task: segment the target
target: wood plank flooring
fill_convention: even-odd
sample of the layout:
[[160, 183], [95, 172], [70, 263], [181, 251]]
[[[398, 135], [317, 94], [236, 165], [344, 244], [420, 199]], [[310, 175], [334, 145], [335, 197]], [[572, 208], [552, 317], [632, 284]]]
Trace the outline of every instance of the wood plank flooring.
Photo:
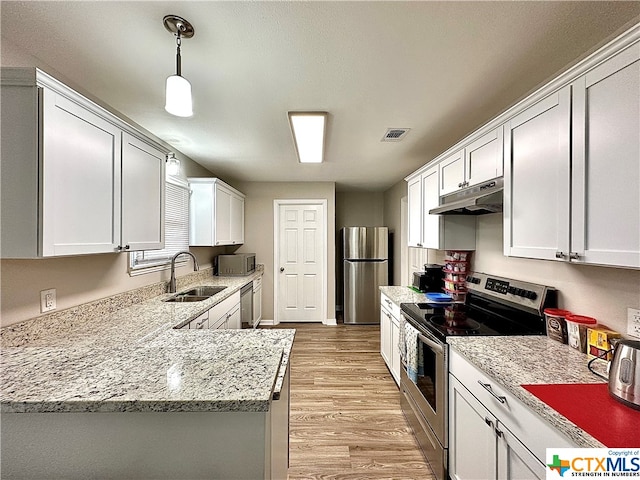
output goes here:
[[286, 323], [274, 328], [297, 328], [291, 358], [290, 457], [288, 480], [327, 479], [341, 480], [362, 479], [430, 479], [434, 478], [401, 412], [399, 391], [380, 355], [378, 326], [326, 326], [319, 324]]

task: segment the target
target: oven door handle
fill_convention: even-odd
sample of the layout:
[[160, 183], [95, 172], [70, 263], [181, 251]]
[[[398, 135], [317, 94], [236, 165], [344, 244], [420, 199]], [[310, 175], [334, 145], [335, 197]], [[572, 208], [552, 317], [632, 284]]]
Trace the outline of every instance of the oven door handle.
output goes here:
[[437, 353], [441, 355], [445, 352], [443, 346], [436, 342], [426, 337], [422, 334], [418, 332], [418, 337], [420, 341], [421, 341], [428, 346]]

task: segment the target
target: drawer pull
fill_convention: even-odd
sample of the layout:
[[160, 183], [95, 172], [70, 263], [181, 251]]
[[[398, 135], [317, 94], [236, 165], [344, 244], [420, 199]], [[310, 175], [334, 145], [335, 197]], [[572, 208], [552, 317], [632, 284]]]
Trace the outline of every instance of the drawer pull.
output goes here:
[[478, 383], [486, 390], [495, 398], [501, 403], [505, 404], [506, 402], [506, 397], [502, 396], [499, 396], [494, 393], [492, 389], [491, 384], [487, 383], [483, 383], [481, 380], [478, 380]]
[[489, 427], [493, 428], [493, 421], [487, 417], [486, 416], [484, 420], [485, 422]]

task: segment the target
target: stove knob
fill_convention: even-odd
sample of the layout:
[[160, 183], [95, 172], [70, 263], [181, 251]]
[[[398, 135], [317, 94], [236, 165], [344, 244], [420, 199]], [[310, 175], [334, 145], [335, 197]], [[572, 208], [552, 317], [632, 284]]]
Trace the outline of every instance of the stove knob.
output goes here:
[[472, 279], [472, 283], [476, 284], [480, 284], [481, 280], [479, 278], [473, 277]]
[[525, 297], [531, 300], [535, 300], [537, 297], [537, 293], [533, 291], [527, 291]]
[[516, 288], [511, 286], [509, 288], [508, 286], [507, 293], [511, 294], [515, 294], [516, 290]]
[[525, 290], [518, 288], [516, 291], [516, 295], [521, 297], [524, 296], [525, 292]]

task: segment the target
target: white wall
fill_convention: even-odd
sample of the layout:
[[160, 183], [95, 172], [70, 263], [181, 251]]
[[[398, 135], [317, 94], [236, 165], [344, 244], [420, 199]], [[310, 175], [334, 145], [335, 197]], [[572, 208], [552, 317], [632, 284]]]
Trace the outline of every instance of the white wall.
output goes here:
[[473, 267], [476, 271], [482, 271], [552, 286], [559, 290], [559, 306], [575, 313], [594, 317], [600, 322], [619, 332], [626, 333], [627, 307], [640, 308], [640, 270], [636, 270], [606, 267], [578, 265], [560, 262], [503, 257], [502, 242], [503, 227], [501, 214], [478, 216], [477, 243], [477, 250], [474, 254]]
[[327, 316], [331, 319], [335, 318], [335, 234], [336, 230], [335, 221], [335, 184], [328, 182], [310, 182], [290, 183], [268, 182], [246, 182], [237, 184], [237, 188], [245, 194], [245, 244], [236, 251], [256, 253], [256, 262], [265, 265], [262, 294], [263, 320], [274, 320], [274, 209], [273, 205], [275, 199], [326, 199], [328, 207], [327, 243], [328, 247], [327, 270]]

